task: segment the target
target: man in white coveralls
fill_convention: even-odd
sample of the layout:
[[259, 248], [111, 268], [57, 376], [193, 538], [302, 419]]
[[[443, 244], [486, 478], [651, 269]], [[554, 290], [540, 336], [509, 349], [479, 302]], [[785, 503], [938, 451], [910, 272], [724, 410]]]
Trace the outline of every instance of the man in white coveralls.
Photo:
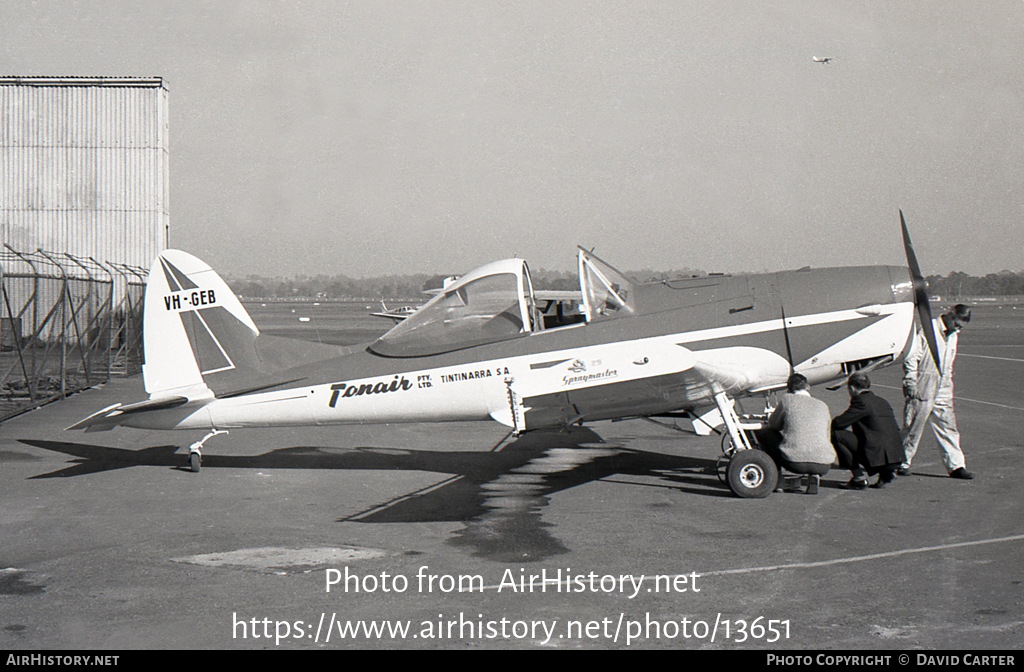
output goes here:
[[929, 350], [924, 333], [920, 330], [916, 333], [911, 349], [904, 362], [905, 373], [902, 386], [905, 399], [905, 413], [903, 433], [905, 460], [897, 473], [907, 476], [926, 424], [930, 421], [941, 451], [945, 467], [950, 477], [969, 481], [974, 476], [965, 469], [965, 460], [961, 447], [953, 405], [953, 365], [956, 356], [959, 330], [971, 320], [971, 309], [966, 305], [958, 304], [932, 321], [942, 370], [937, 370]]

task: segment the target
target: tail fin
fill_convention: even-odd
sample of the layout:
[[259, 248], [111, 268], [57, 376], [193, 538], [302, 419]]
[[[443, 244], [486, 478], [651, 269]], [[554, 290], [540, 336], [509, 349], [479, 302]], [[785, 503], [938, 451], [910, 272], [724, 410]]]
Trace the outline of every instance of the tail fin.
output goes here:
[[215, 390], [226, 386], [214, 382], [228, 381], [244, 370], [256, 369], [255, 341], [259, 331], [235, 295], [215, 271], [196, 257], [178, 250], [165, 250], [156, 258], [149, 275], [144, 304], [144, 375], [145, 387], [151, 398], [184, 397], [190, 399], [211, 398]]
[[143, 371], [145, 387], [150, 399], [126, 405], [114, 404], [67, 428], [104, 432], [145, 414], [173, 412], [169, 415], [134, 426], [174, 428], [182, 418], [216, 397], [225, 398], [269, 389], [302, 380], [303, 373], [288, 375], [285, 371], [350, 353], [353, 349], [285, 339], [272, 339], [264, 349], [258, 349], [259, 330], [227, 284], [205, 263], [193, 256], [179, 250], [164, 250], [154, 262], [147, 281], [143, 323], [144, 358]]

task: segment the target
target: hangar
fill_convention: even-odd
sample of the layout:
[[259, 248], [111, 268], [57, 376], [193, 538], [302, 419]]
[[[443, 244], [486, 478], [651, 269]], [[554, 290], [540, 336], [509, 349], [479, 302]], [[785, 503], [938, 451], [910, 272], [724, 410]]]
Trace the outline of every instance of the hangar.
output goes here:
[[135, 373], [141, 365], [141, 303], [147, 265], [169, 242], [169, 137], [168, 90], [162, 78], [0, 76], [0, 281], [3, 291], [0, 312], [0, 420], [99, 382], [116, 373]]

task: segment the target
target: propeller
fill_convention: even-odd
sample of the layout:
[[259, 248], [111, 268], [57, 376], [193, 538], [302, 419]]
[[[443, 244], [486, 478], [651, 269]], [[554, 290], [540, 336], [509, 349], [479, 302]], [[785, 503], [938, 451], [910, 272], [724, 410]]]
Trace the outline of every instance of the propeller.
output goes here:
[[[910, 271], [914, 293], [914, 302], [920, 324], [937, 369], [941, 371], [941, 366], [933, 324], [933, 320], [927, 290], [927, 283], [922, 274], [916, 257], [902, 210], [899, 209], [905, 253]], [[880, 358], [858, 371], [866, 373], [891, 360]], [[837, 390], [845, 384], [849, 376], [842, 382], [826, 388], [831, 391]]]
[[789, 362], [790, 375], [795, 374], [795, 369], [788, 328], [784, 307], [782, 305], [781, 311], [783, 330], [785, 340], [788, 364]]
[[927, 284], [922, 274], [916, 257], [902, 210], [899, 210], [905, 251], [913, 285], [914, 295], [914, 302], [920, 324], [937, 370], [942, 371], [936, 338], [934, 330], [932, 314], [928, 297]]

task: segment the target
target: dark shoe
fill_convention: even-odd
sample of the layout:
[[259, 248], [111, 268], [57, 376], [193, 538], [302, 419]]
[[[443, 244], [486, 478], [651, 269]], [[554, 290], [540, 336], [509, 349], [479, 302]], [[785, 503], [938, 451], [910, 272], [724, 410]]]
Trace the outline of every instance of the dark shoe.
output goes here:
[[901, 466], [896, 470], [896, 474], [900, 476], [908, 476], [912, 473], [910, 468]]
[[892, 482], [892, 479], [884, 479], [880, 478], [873, 484], [869, 486], [873, 489], [883, 489]]
[[867, 479], [857, 479], [855, 478], [844, 484], [840, 487], [851, 490], [864, 490], [869, 487]]
[[948, 475], [952, 478], [964, 480], [971, 480], [975, 477], [971, 473], [967, 471], [963, 467], [959, 467]]

